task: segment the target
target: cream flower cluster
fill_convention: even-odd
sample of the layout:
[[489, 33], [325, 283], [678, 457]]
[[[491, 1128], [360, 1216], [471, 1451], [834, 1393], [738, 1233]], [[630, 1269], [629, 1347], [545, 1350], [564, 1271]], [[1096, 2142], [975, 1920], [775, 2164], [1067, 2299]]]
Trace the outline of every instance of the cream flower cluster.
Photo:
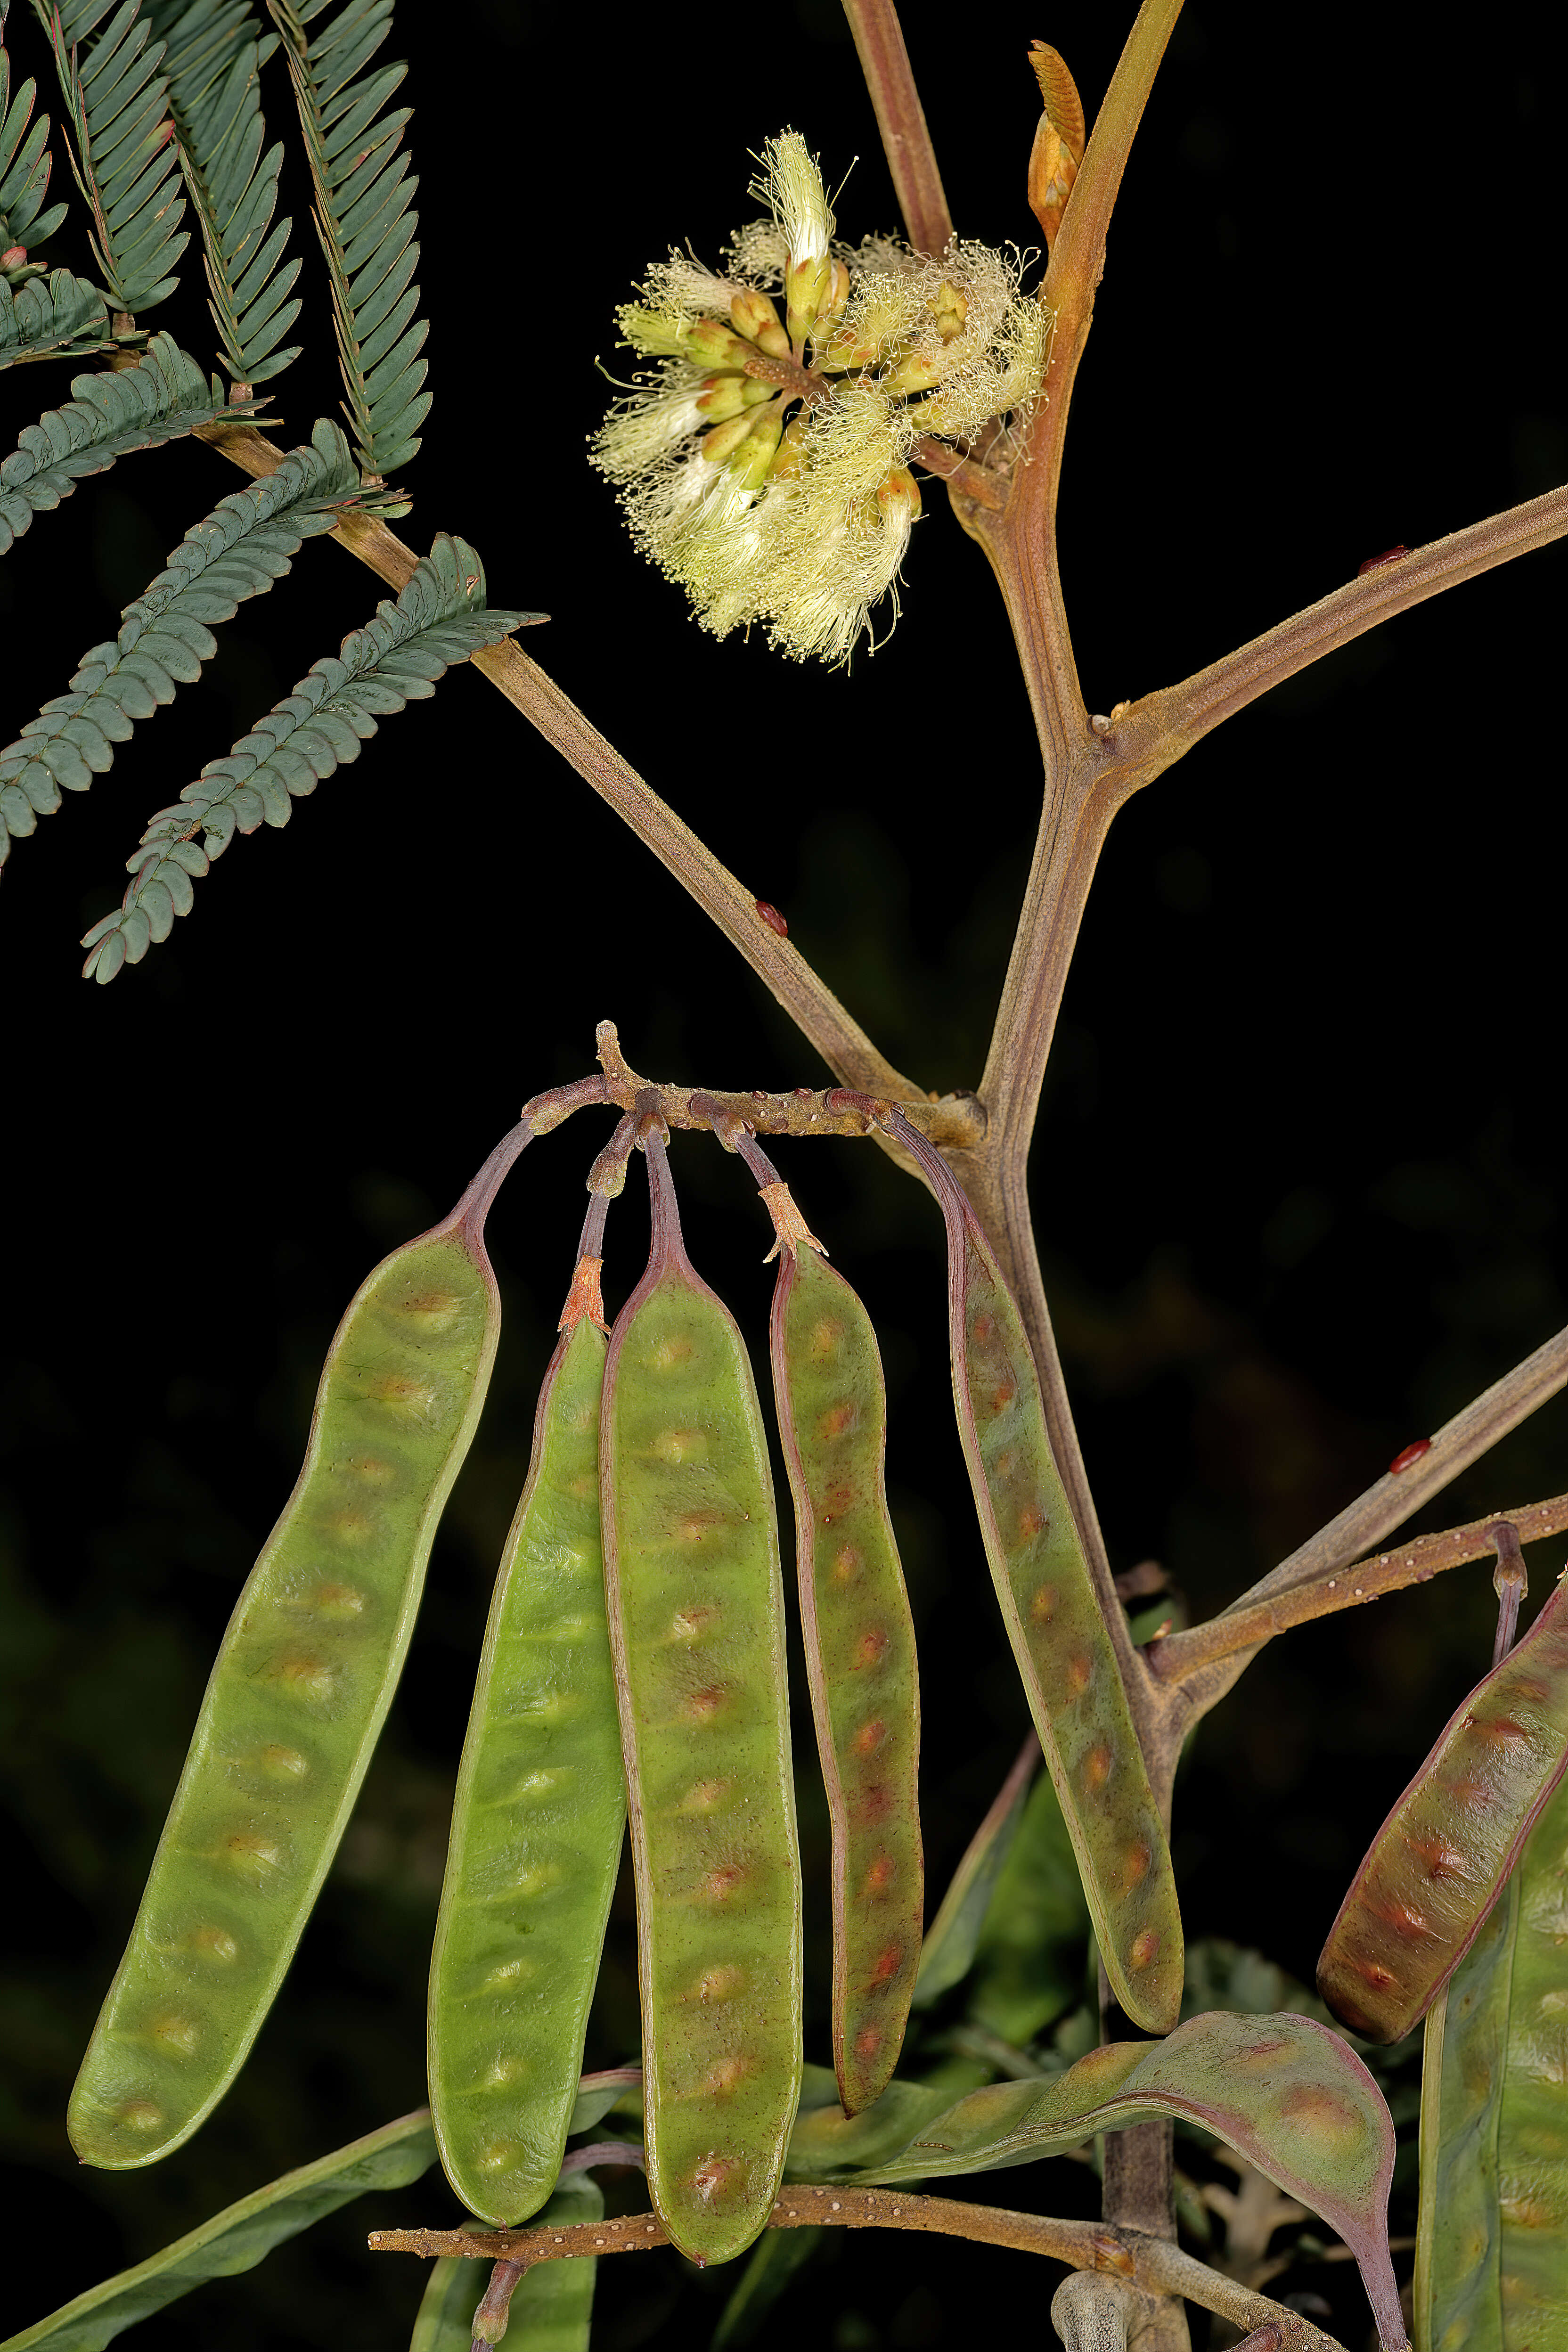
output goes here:
[[991, 418], [1026, 407], [1038, 392], [1052, 322], [1038, 301], [1021, 293], [1016, 262], [978, 244], [955, 241], [935, 260], [888, 241], [839, 245], [819, 170], [797, 132], [768, 142], [752, 193], [772, 214], [737, 233], [720, 274], [675, 251], [616, 315], [626, 342], [658, 363], [612, 412], [592, 444], [595, 465], [619, 486], [635, 541], [689, 595], [702, 624], [719, 635], [760, 623], [780, 650], [842, 663], [869, 627], [871, 609], [891, 594], [921, 500], [909, 464], [923, 436], [963, 442]]

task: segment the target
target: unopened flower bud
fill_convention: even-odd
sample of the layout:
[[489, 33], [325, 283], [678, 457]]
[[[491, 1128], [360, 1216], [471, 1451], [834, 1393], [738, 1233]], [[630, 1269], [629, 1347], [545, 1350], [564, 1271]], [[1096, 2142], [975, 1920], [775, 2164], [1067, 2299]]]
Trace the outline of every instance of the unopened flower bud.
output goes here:
[[790, 357], [791, 342], [774, 305], [765, 294], [750, 289], [735, 294], [731, 305], [731, 318], [735, 331], [758, 348], [775, 357]]
[[[834, 291], [835, 265], [825, 256], [798, 262], [793, 259], [785, 266], [784, 279], [788, 333], [793, 346], [799, 347], [815, 330]], [[848, 275], [845, 272], [847, 298]]]
[[968, 297], [945, 280], [926, 306], [934, 318], [941, 339], [944, 343], [953, 341], [963, 331], [969, 309]]
[[889, 396], [924, 392], [938, 383], [943, 372], [942, 362], [917, 352], [909, 355], [882, 380], [882, 389]]
[[783, 419], [777, 408], [756, 418], [752, 425], [745, 440], [729, 458], [729, 470], [747, 490], [757, 490], [768, 477], [782, 439]]
[[704, 434], [700, 445], [702, 457], [711, 465], [718, 465], [725, 461], [752, 431], [752, 420], [750, 415], [737, 413]]
[[912, 473], [906, 467], [900, 467], [889, 474], [876, 492], [877, 505], [884, 521], [891, 521], [897, 513], [907, 513], [910, 522], [921, 514], [922, 502], [918, 484]]
[[752, 355], [752, 346], [718, 320], [703, 319], [683, 331], [679, 345], [681, 352], [700, 364], [711, 368], [740, 369]]
[[770, 478], [776, 481], [798, 478], [804, 469], [804, 452], [808, 428], [807, 419], [797, 415], [784, 428], [778, 449], [770, 469]]
[[709, 423], [714, 425], [738, 415], [745, 404], [744, 393], [749, 380], [735, 371], [709, 374], [696, 396], [696, 407]]

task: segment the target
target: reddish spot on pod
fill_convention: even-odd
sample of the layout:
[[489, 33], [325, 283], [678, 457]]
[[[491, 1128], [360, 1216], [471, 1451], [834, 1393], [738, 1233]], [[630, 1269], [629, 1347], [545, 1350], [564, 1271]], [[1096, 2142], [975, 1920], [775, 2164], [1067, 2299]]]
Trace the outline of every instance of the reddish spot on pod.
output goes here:
[[1530, 1729], [1507, 1715], [1489, 1719], [1471, 1718], [1471, 1726], [1481, 1738], [1502, 1742], [1528, 1742], [1531, 1737]]
[[857, 2056], [863, 2060], [868, 2061], [874, 2057], [880, 2047], [884, 2038], [880, 2030], [868, 2027], [864, 2029], [857, 2035], [854, 2047]]
[[1048, 1526], [1048, 1516], [1037, 1504], [1021, 1509], [1018, 1517], [1018, 1529], [1020, 1537], [1028, 1539], [1039, 1534]]
[[1373, 557], [1364, 560], [1358, 565], [1357, 577], [1362, 576], [1383, 566], [1405, 557], [1411, 551], [1405, 545], [1401, 544], [1393, 547]]
[[1092, 1661], [1088, 1653], [1079, 1653], [1067, 1661], [1064, 1678], [1068, 1695], [1077, 1697], [1089, 1686], [1093, 1672]]
[[886, 1786], [879, 1784], [865, 1788], [851, 1807], [851, 1817], [856, 1829], [877, 1825], [886, 1820], [892, 1810], [892, 1794]]
[[1101, 1743], [1089, 1750], [1084, 1760], [1082, 1776], [1085, 1787], [1092, 1792], [1103, 1787], [1110, 1774], [1113, 1755], [1108, 1743]]
[[1465, 1855], [1436, 1834], [1424, 1839], [1409, 1839], [1405, 1841], [1408, 1849], [1426, 1869], [1428, 1878], [1435, 1881], [1468, 1877], [1469, 1873]]
[[1143, 1841], [1136, 1841], [1129, 1847], [1124, 1859], [1121, 1872], [1123, 1889], [1129, 1891], [1142, 1882], [1148, 1871], [1152, 1859], [1151, 1848]]
[[704, 2080], [703, 2088], [709, 2095], [725, 2096], [734, 2092], [751, 2071], [750, 2061], [742, 2054], [732, 2054], [719, 2061], [709, 2072]]
[[1462, 1811], [1490, 1806], [1496, 1793], [1485, 1781], [1470, 1778], [1453, 1780], [1449, 1785], [1452, 1794]]
[[1397, 1981], [1394, 1972], [1381, 1962], [1371, 1958], [1361, 1958], [1352, 1961], [1356, 1972], [1376, 1990], [1384, 1990], [1395, 1985]]
[[894, 1866], [891, 1859], [886, 1853], [879, 1853], [865, 1874], [864, 1890], [868, 1895], [879, 1895], [886, 1891], [894, 1877]]
[[973, 1318], [971, 1327], [971, 1335], [974, 1340], [983, 1344], [991, 1339], [994, 1327], [994, 1319], [988, 1312], [982, 1311]]
[[1154, 1959], [1160, 1948], [1160, 1937], [1156, 1931], [1146, 1928], [1134, 1937], [1129, 1948], [1129, 1965], [1132, 1970], [1139, 1971], [1149, 1966]]
[[862, 1757], [871, 1756], [884, 1743], [887, 1735], [885, 1723], [882, 1718], [877, 1717], [862, 1726], [850, 1741], [852, 1751]]
[[705, 1874], [700, 1883], [700, 1892], [710, 1899], [717, 1902], [728, 1899], [745, 1880], [748, 1874], [742, 1865], [731, 1864], [718, 1868]]
[[888, 1983], [898, 1972], [902, 1959], [902, 1948], [897, 1944], [890, 1944], [880, 1952], [869, 1973], [868, 1982], [873, 1986]]
[[1426, 1438], [1414, 1442], [1404, 1448], [1389, 1465], [1389, 1475], [1397, 1475], [1410, 1467], [1431, 1449], [1431, 1439]]
[[1050, 1584], [1042, 1584], [1037, 1590], [1029, 1605], [1030, 1619], [1036, 1623], [1043, 1625], [1050, 1621], [1055, 1612], [1057, 1599], [1057, 1588]]
[[847, 1400], [827, 1409], [818, 1419], [817, 1434], [824, 1440], [837, 1439], [853, 1427], [858, 1418], [858, 1407], [852, 1400]]
[[994, 1413], [999, 1413], [1011, 1404], [1016, 1394], [1016, 1385], [1010, 1376], [1005, 1376], [992, 1393], [991, 1405]]
[[1432, 1935], [1433, 1931], [1424, 1915], [1414, 1906], [1389, 1896], [1370, 1906], [1373, 1913], [1400, 1936], [1412, 1939]]
[[858, 1670], [868, 1668], [879, 1663], [889, 1646], [889, 1638], [884, 1628], [873, 1627], [862, 1633], [856, 1646], [852, 1659], [852, 1666]]
[[740, 2159], [722, 2156], [712, 2150], [694, 2168], [690, 2178], [692, 2187], [706, 2204], [728, 2187], [733, 2176], [744, 2169]]
[[713, 1685], [691, 1694], [680, 1711], [689, 1721], [704, 1722], [710, 1720], [720, 1710], [725, 1703], [727, 1693], [723, 1685]]
[[835, 1581], [847, 1584], [857, 1580], [862, 1561], [862, 1554], [855, 1546], [847, 1544], [839, 1548], [834, 1555], [832, 1570]]
[[787, 923], [782, 913], [770, 903], [758, 899], [754, 902], [755, 911], [761, 919], [779, 937], [787, 939]]
[[1321, 2146], [1325, 2143], [1347, 2153], [1363, 2142], [1371, 2126], [1360, 2109], [1325, 2085], [1306, 2082], [1291, 2085], [1279, 2103], [1279, 2116]]

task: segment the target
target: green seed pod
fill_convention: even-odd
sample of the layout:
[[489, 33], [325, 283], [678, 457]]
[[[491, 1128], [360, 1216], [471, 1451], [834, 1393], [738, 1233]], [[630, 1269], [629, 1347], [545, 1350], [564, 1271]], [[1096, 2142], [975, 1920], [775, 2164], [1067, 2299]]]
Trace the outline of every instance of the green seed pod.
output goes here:
[[886, 1391], [871, 1318], [852, 1289], [812, 1246], [782, 1248], [771, 1326], [773, 1370], [783, 1447], [795, 1507], [801, 1616], [810, 1691], [832, 1826], [833, 2058], [844, 2112], [851, 2116], [877, 2098], [891, 2076], [900, 2050], [920, 1958], [923, 1907], [923, 1865], [918, 1803], [920, 1703], [913, 1626], [885, 1497]]
[[427, 2064], [433, 2119], [447, 2176], [470, 2209], [506, 2227], [531, 2217], [545, 2201], [561, 2168], [623, 1836], [625, 1806], [615, 1688], [605, 1625], [599, 1496], [599, 1423], [606, 1340], [586, 1308], [568, 1304], [568, 1322], [543, 1379], [528, 1478], [501, 1559], [454, 1800], [451, 1840], [431, 1963]]
[[233, 2082], [277, 1992], [336, 1850], [402, 1671], [437, 1524], [479, 1421], [499, 1334], [500, 1299], [481, 1234], [489, 1199], [530, 1133], [525, 1122], [496, 1152], [447, 1220], [383, 1261], [351, 1303], [326, 1357], [300, 1478], [241, 1593], [221, 1646], [126, 1952], [97, 2023], [69, 2104], [68, 2134], [81, 2160], [114, 2169], [147, 2165], [181, 2146]]
[[654, 1235], [647, 1270], [614, 1326], [606, 1364], [601, 1459], [606, 1586], [637, 1885], [648, 2181], [654, 2204], [674, 2243], [699, 2263], [730, 2260], [764, 2227], [777, 2187], [800, 2087], [802, 1980], [799, 1868], [790, 1758], [782, 1589], [772, 1479], [754, 1382], [735, 1322], [687, 1260], [662, 1139], [647, 1140]]
[[1038, 1380], [1023, 1322], [966, 1197], [941, 1155], [897, 1112], [890, 1126], [929, 1175], [947, 1224], [952, 1380], [960, 1433], [998, 1599], [1079, 1872], [1107, 1978], [1124, 2012], [1147, 2032], [1168, 2033], [1179, 2016], [1184, 1967], [1182, 1926], [1165, 1832], [1152, 1791], [1116, 1656], [1049, 1442]]
[[1430, 2007], [1473, 1942], [1514, 1866], [1525, 1839], [1568, 1769], [1568, 1586], [1558, 1584], [1525, 1636], [1462, 1703], [1373, 1840], [1326, 1939], [1317, 1972], [1321, 1996], [1352, 2030], [1379, 2042], [1402, 2039]]

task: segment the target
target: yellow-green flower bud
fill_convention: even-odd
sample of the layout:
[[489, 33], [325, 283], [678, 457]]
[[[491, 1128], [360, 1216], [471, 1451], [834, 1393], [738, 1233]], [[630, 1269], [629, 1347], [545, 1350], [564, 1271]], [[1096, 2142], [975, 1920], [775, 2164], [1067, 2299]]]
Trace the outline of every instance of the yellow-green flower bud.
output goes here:
[[896, 513], [906, 513], [910, 522], [921, 514], [922, 503], [920, 489], [913, 474], [906, 467], [899, 467], [889, 474], [876, 493], [877, 505], [884, 522], [892, 522]]
[[926, 306], [934, 318], [939, 334], [944, 343], [953, 341], [963, 331], [969, 309], [968, 297], [945, 280]]
[[783, 431], [782, 413], [775, 409], [758, 417], [752, 425], [746, 438], [728, 459], [729, 471], [749, 490], [759, 489], [768, 476], [780, 444]]
[[[792, 347], [802, 347], [821, 318], [834, 290], [835, 266], [826, 256], [798, 261], [792, 258], [784, 269], [787, 328]], [[847, 293], [847, 276], [845, 272], [846, 299]]]
[[700, 444], [701, 455], [711, 466], [724, 462], [751, 432], [753, 421], [751, 415], [736, 413], [704, 434]]
[[736, 294], [731, 302], [731, 319], [736, 332], [773, 357], [791, 356], [791, 344], [774, 304], [764, 293], [748, 289]]
[[885, 394], [897, 395], [924, 392], [939, 382], [944, 371], [942, 362], [918, 352], [909, 355], [880, 382]]
[[785, 427], [770, 469], [770, 478], [777, 482], [797, 479], [803, 471], [805, 448], [809, 427], [808, 418], [797, 415]]
[[745, 404], [745, 394], [749, 380], [735, 371], [707, 375], [700, 390], [696, 395], [696, 407], [709, 423], [714, 425], [738, 415]]
[[679, 347], [680, 352], [699, 364], [710, 368], [741, 369], [752, 355], [752, 347], [727, 326], [713, 319], [703, 319], [684, 331]]

